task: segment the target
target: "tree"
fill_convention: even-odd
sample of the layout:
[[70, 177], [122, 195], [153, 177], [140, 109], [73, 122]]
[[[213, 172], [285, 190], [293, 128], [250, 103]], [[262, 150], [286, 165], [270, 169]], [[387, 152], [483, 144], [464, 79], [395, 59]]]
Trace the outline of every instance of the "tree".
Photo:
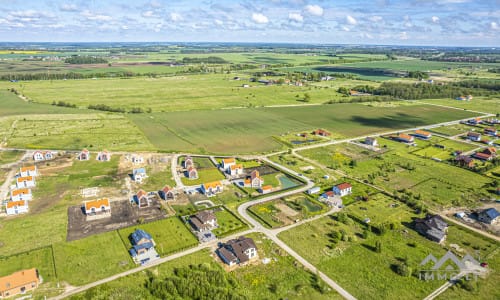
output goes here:
[[310, 93], [305, 93], [304, 96], [303, 101], [306, 102], [310, 102], [311, 98], [312, 97], [308, 94]]
[[380, 253], [382, 252], [382, 243], [380, 241], [376, 241], [375, 246], [375, 252]]

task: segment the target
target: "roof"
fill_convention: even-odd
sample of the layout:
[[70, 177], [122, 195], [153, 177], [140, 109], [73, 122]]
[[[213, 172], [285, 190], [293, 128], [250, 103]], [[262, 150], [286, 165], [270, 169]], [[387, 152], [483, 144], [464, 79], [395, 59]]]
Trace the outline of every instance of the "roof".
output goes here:
[[142, 189], [138, 191], [136, 195], [138, 199], [142, 198], [142, 197], [147, 195], [147, 193], [143, 190]]
[[102, 206], [109, 207], [110, 205], [109, 200], [106, 198], [101, 198], [103, 199], [99, 199], [87, 201], [84, 202], [85, 210], [88, 211], [92, 209], [92, 208], [97, 209], [101, 208]]
[[213, 188], [217, 188], [218, 186], [222, 186], [222, 182], [220, 181], [213, 181], [215, 182], [204, 183], [203, 185], [205, 190], [206, 189]]
[[230, 246], [233, 250], [233, 254], [237, 257], [241, 264], [249, 260], [247, 255], [244, 252], [249, 249], [254, 248], [256, 249], [255, 243], [254, 243], [253, 239], [242, 236], [237, 239], [233, 239], [228, 241], [226, 245]]
[[474, 162], [473, 161], [473, 159], [471, 157], [462, 155], [460, 155], [455, 158], [456, 161], [462, 161], [466, 163]]
[[333, 191], [328, 191], [324, 193], [323, 196], [327, 195], [325, 196], [329, 197], [334, 197], [335, 195]]
[[419, 135], [428, 136], [432, 135], [431, 134], [431, 133], [426, 131], [420, 130], [416, 130], [415, 133]]
[[485, 149], [481, 152], [488, 154], [496, 154], [497, 151], [496, 148], [492, 147], [489, 147]]
[[138, 242], [143, 239], [152, 240], [152, 238], [150, 234], [141, 229], [136, 229], [130, 236], [130, 238], [134, 245], [137, 245]]
[[490, 159], [491, 157], [491, 155], [486, 153], [478, 152], [477, 152], [473, 154], [473, 156], [478, 158], [481, 159]]
[[20, 201], [13, 201], [7, 202], [7, 203], [6, 207], [8, 208], [12, 208], [16, 206], [25, 206], [27, 204], [26, 201], [22, 200]]
[[416, 222], [424, 224], [429, 230], [434, 229], [440, 231], [444, 231], [448, 226], [448, 224], [438, 215], [428, 215], [423, 219], [416, 219]]
[[251, 178], [260, 178], [260, 174], [258, 170], [253, 170], [251, 173]]
[[34, 166], [24, 167], [23, 166], [20, 170], [21, 172], [32, 171], [36, 171], [36, 166], [32, 165]]
[[188, 172], [195, 171], [197, 171], [196, 168], [193, 167], [189, 167], [188, 170]]
[[18, 189], [11, 191], [11, 195], [14, 196], [20, 195], [23, 194], [31, 194], [31, 190], [27, 188], [21, 188], [23, 189]]
[[167, 185], [168, 186], [166, 186], [161, 190], [165, 193], [166, 193], [170, 191], [172, 191], [171, 187]]
[[376, 141], [376, 138], [374, 137], [367, 137], [366, 136], [365, 141], [371, 142]]
[[398, 138], [408, 140], [412, 140], [413, 138], [412, 136], [402, 133], [401, 132], [398, 136]]
[[85, 148], [80, 152], [84, 153], [88, 153], [89, 151], [89, 150]]
[[31, 176], [26, 176], [24, 177], [19, 177], [17, 178], [17, 182], [30, 181], [34, 180], [33, 179], [33, 177]]
[[230, 251], [227, 249], [223, 247], [218, 249], [219, 255], [223, 256], [223, 257], [230, 262], [237, 261], [237, 257]]
[[497, 130], [497, 129], [493, 127], [489, 127], [484, 129], [486, 131], [492, 132], [496, 132]]
[[4, 292], [13, 288], [23, 286], [30, 283], [34, 282], [38, 282], [38, 273], [37, 269], [33, 268], [19, 271], [7, 276], [0, 277], [0, 292]]
[[216, 217], [214, 213], [212, 211], [208, 210], [203, 210], [205, 211], [201, 211], [195, 214], [194, 217], [196, 217], [198, 219], [203, 223], [216, 219]]
[[339, 190], [344, 190], [350, 188], [352, 188], [352, 185], [348, 183], [342, 183], [336, 186]]
[[484, 210], [482, 213], [487, 215], [491, 220], [493, 220], [500, 216], [500, 213], [494, 208], [491, 208]]
[[243, 168], [242, 164], [235, 164], [237, 165], [232, 165], [230, 166], [231, 170], [242, 169], [243, 169]]
[[468, 131], [467, 136], [479, 137], [482, 135], [479, 133], [473, 132], [469, 132]]
[[133, 169], [133, 175], [144, 173], [146, 173], [146, 170], [143, 168], [139, 168], [137, 169]]
[[137, 253], [138, 250], [145, 249], [149, 249], [154, 247], [153, 243], [151, 242], [145, 242], [147, 243], [143, 243], [139, 245], [134, 245], [133, 248]]
[[273, 186], [271, 185], [264, 185], [266, 186], [262, 186], [261, 189], [264, 190], [272, 190]]
[[232, 164], [236, 163], [235, 158], [225, 158], [227, 159], [223, 159], [223, 163], [226, 164]]

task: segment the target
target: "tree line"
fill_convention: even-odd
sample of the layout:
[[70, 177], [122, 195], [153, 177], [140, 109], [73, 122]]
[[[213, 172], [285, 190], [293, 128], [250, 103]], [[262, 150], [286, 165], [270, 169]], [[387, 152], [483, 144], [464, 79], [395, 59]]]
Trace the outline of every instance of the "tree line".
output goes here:
[[78, 56], [74, 55], [65, 59], [64, 62], [70, 64], [104, 64], [109, 62], [105, 59], [100, 57], [88, 56]]

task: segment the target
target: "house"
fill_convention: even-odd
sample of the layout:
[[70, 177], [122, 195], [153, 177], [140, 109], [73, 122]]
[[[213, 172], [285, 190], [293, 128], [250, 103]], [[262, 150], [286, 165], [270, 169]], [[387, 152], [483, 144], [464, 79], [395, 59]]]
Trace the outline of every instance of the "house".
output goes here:
[[326, 203], [328, 206], [335, 207], [339, 207], [343, 205], [342, 199], [332, 191], [328, 191], [324, 193], [319, 197], [319, 201], [322, 202]]
[[215, 182], [205, 183], [201, 185], [201, 189], [202, 193], [206, 195], [207, 197], [211, 197], [214, 196], [219, 193], [222, 193], [223, 189], [223, 186], [221, 181], [213, 181]]
[[145, 168], [136, 168], [138, 169], [133, 169], [132, 176], [133, 180], [137, 183], [142, 183], [142, 181], [148, 177], [146, 173], [146, 172]]
[[186, 172], [187, 178], [192, 179], [196, 179], [198, 178], [198, 174], [197, 169], [193, 167], [189, 167], [189, 168]]
[[474, 161], [471, 157], [462, 155], [458, 155], [455, 159], [456, 162], [462, 167], [472, 168], [475, 166], [475, 162]]
[[245, 187], [258, 188], [260, 188], [264, 182], [264, 181], [260, 176], [260, 174], [258, 170], [253, 170], [250, 175], [250, 176], [245, 179], [244, 184]]
[[235, 158], [223, 158], [221, 162], [221, 166], [223, 170], [228, 171], [228, 169], [232, 166], [236, 165], [236, 161]]
[[394, 139], [401, 142], [408, 143], [413, 143], [414, 141], [414, 137], [403, 133], [399, 133]]
[[237, 164], [229, 167], [227, 171], [231, 176], [235, 176], [242, 175], [243, 173], [243, 168], [242, 164]]
[[373, 146], [374, 147], [378, 146], [378, 142], [376, 138], [372, 137], [367, 137], [366, 136], [364, 144], [365, 143], [367, 145]]
[[436, 242], [441, 243], [445, 240], [447, 231], [448, 225], [439, 215], [428, 215], [424, 218], [415, 220], [415, 228], [418, 232], [426, 237], [431, 240]]
[[34, 176], [38, 176], [37, 167], [33, 165], [34, 166], [22, 167], [21, 166], [20, 171], [19, 173], [20, 177]]
[[6, 214], [9, 215], [15, 215], [20, 214], [27, 213], [29, 209], [28, 204], [29, 203], [25, 200], [21, 200], [19, 201], [13, 201], [7, 202], [6, 207]]
[[497, 224], [500, 220], [500, 213], [494, 208], [488, 208], [478, 213], [478, 220], [484, 223], [491, 224]]
[[27, 188], [20, 188], [22, 189], [17, 189], [11, 190], [11, 201], [28, 200], [32, 200], [32, 196], [31, 189]]
[[195, 168], [194, 167], [194, 162], [192, 157], [190, 156], [186, 156], [183, 163], [184, 168], [187, 169], [191, 167]]
[[16, 180], [16, 186], [18, 189], [23, 188], [28, 188], [35, 187], [36, 185], [35, 177], [31, 176], [26, 176], [24, 177], [17, 177]]
[[111, 153], [110, 153], [106, 150], [99, 152], [96, 158], [99, 162], [100, 161], [106, 162], [111, 160]]
[[258, 191], [262, 194], [267, 194], [271, 192], [272, 192], [273, 188], [273, 186], [271, 185], [264, 185], [266, 186], [262, 186]]
[[498, 132], [496, 128], [492, 127], [489, 127], [484, 129], [484, 134], [486, 135], [497, 136]]
[[138, 155], [133, 155], [131, 159], [132, 163], [135, 164], [142, 164], [144, 162], [144, 158], [142, 156]]
[[107, 198], [104, 198], [100, 199], [85, 201], [83, 206], [85, 214], [88, 216], [93, 216], [110, 214], [111, 212], [111, 208], [109, 200]]
[[86, 161], [90, 159], [90, 154], [89, 150], [85, 149], [84, 149], [78, 154], [77, 159], [81, 161]]
[[321, 129], [318, 129], [314, 131], [313, 130], [312, 134], [315, 135], [326, 137], [331, 136], [331, 133], [325, 130]]
[[159, 256], [155, 249], [155, 243], [151, 235], [144, 231], [140, 229], [136, 229], [129, 237], [132, 247], [129, 252], [135, 263], [143, 265], [159, 258]]
[[496, 156], [497, 151], [496, 148], [492, 147], [487, 147], [489, 148], [484, 149], [482, 152], [489, 155]]
[[12, 297], [17, 295], [24, 294], [37, 288], [41, 282], [38, 270], [35, 268], [31, 268], [33, 269], [28, 269], [19, 271], [6, 276], [0, 277], [0, 298], [5, 298]]
[[206, 211], [201, 211], [191, 216], [190, 215], [190, 220], [189, 220], [194, 230], [198, 231], [199, 232], [204, 232], [209, 231], [217, 227], [218, 227], [217, 220], [217, 219], [213, 211], [209, 210], [204, 210]]
[[168, 185], [163, 188], [163, 189], [159, 191], [159, 195], [161, 199], [166, 200], [175, 200], [175, 195], [173, 189], [169, 186]]
[[33, 160], [36, 161], [52, 160], [54, 157], [54, 155], [52, 151], [42, 151], [38, 150], [33, 153]]
[[237, 264], [242, 265], [246, 264], [250, 261], [258, 257], [257, 248], [253, 240], [253, 239], [242, 236], [237, 239], [233, 239], [221, 245], [221, 246], [216, 252], [223, 262], [230, 266], [236, 265]]
[[477, 159], [485, 161], [489, 161], [493, 159], [493, 155], [488, 154], [483, 152], [476, 152], [471, 156]]
[[484, 139], [483, 138], [480, 142], [490, 146], [493, 145], [493, 140]]
[[424, 139], [428, 139], [432, 137], [432, 134], [429, 132], [422, 130], [416, 130], [414, 134], [413, 135], [419, 138]]
[[467, 124], [472, 125], [476, 125], [482, 123], [481, 118], [477, 117], [477, 118], [470, 119], [466, 121]]
[[308, 195], [315, 194], [319, 193], [321, 189], [319, 189], [321, 188], [317, 186], [312, 188], [311, 187], [308, 191], [307, 189], [307, 193], [310, 194]]
[[336, 195], [345, 196], [352, 193], [352, 185], [344, 182], [338, 185], [334, 186], [332, 190]]
[[478, 142], [481, 141], [481, 135], [480, 133], [472, 132], [468, 132], [467, 135], [467, 139], [469, 139], [469, 140]]
[[145, 191], [141, 189], [137, 193], [133, 198], [135, 203], [137, 204], [139, 208], [142, 208], [149, 207], [150, 203], [150, 201], [148, 195]]

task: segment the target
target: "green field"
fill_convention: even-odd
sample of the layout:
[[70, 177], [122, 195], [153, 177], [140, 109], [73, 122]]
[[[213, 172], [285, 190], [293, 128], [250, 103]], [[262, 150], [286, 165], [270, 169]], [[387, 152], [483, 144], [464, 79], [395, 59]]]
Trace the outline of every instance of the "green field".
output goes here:
[[248, 226], [230, 212], [224, 209], [220, 210], [216, 210], [215, 213], [219, 227], [211, 231], [219, 238], [221, 238], [234, 233], [242, 230], [248, 228]]
[[98, 280], [126, 270], [132, 268], [134, 265], [117, 232], [112, 231], [105, 233], [91, 236], [77, 241], [57, 243], [53, 245], [56, 268], [58, 273], [58, 277], [73, 285], [80, 285]]
[[221, 180], [225, 178], [223, 174], [216, 168], [212, 168], [198, 169], [198, 178], [196, 179], [190, 179], [185, 177], [181, 177], [182, 183], [187, 186], [200, 185], [204, 183], [208, 183]]
[[470, 101], [459, 101], [451, 99], [440, 99], [424, 100], [420, 100], [419, 102], [432, 104], [449, 106], [467, 110], [475, 111], [486, 112], [494, 114], [500, 114], [500, 99], [496, 98], [488, 97], [477, 97]]
[[478, 146], [465, 143], [459, 141], [447, 140], [442, 140], [435, 143], [445, 147], [445, 149], [439, 148], [435, 146], [429, 146], [420, 150], [413, 152], [414, 154], [425, 157], [436, 158], [443, 160], [447, 160], [453, 158], [453, 151], [459, 151], [466, 152], [476, 148]]
[[52, 253], [52, 247], [45, 247], [39, 249], [10, 256], [0, 258], [0, 277], [10, 275], [10, 274], [24, 269], [37, 268], [40, 274], [44, 279], [44, 281], [53, 281], [56, 277]]
[[22, 151], [0, 151], [0, 165], [11, 163], [17, 161], [23, 156], [24, 152]]
[[141, 229], [149, 233], [153, 238], [156, 244], [156, 249], [159, 255], [163, 256], [182, 250], [195, 246], [198, 242], [195, 237], [182, 222], [178, 217], [171, 217], [162, 220], [121, 229], [118, 231], [121, 238], [127, 249], [131, 248], [132, 246], [128, 237], [133, 232], [137, 229]]

